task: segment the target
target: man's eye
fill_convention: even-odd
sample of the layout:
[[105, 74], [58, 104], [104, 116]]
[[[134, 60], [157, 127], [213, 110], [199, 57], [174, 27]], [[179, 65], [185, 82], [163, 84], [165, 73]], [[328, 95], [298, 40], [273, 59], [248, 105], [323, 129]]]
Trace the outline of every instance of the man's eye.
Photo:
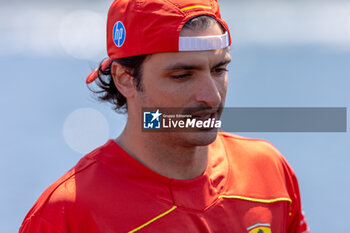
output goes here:
[[191, 74], [180, 74], [178, 75], [172, 75], [170, 76], [173, 80], [174, 79], [180, 80], [188, 78], [190, 75]]
[[227, 72], [229, 71], [225, 68], [216, 68], [213, 70], [213, 74], [214, 73], [217, 75], [222, 75], [226, 73]]

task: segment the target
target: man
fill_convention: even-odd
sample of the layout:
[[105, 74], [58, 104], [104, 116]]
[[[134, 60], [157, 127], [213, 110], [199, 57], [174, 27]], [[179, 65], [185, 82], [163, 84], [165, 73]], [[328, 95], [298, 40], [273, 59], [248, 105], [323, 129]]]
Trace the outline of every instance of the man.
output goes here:
[[[87, 83], [96, 80], [101, 90], [100, 99], [115, 104], [115, 109], [127, 111], [128, 118], [124, 131], [117, 139], [109, 141], [81, 159], [78, 164], [45, 191], [24, 219], [20, 232], [53, 232], [57, 233], [76, 232], [220, 232], [297, 233], [309, 232], [302, 213], [297, 181], [293, 171], [277, 150], [270, 144], [262, 140], [248, 139], [217, 131], [216, 127], [196, 128], [189, 132], [182, 130], [150, 132], [143, 128], [141, 123], [144, 119], [144, 108], [165, 109], [180, 109], [182, 113], [190, 113], [192, 119], [202, 122], [212, 119], [219, 120], [227, 90], [227, 66], [230, 62], [229, 47], [231, 41], [228, 27], [220, 16], [218, 3], [213, 0], [190, 1], [182, 0], [116, 0], [110, 7], [107, 23], [107, 47], [109, 58], [102, 63], [100, 67], [89, 75]], [[161, 115], [158, 111], [153, 114], [154, 120]]]

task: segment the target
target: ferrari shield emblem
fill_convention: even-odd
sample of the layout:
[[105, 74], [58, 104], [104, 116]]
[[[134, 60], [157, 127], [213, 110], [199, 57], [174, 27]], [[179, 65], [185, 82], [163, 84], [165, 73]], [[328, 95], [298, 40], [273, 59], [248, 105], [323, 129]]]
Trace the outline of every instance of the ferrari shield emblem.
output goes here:
[[270, 224], [268, 223], [258, 223], [256, 224], [255, 224], [247, 228], [248, 232], [249, 233], [271, 233], [271, 231]]

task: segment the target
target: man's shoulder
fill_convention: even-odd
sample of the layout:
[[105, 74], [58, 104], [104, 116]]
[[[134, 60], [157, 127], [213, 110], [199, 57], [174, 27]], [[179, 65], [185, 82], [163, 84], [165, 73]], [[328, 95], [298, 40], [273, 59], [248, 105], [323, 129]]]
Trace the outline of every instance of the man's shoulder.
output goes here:
[[224, 146], [226, 151], [231, 152], [230, 154], [236, 156], [242, 157], [242, 159], [246, 159], [248, 160], [261, 158], [265, 159], [276, 160], [284, 160], [282, 155], [275, 146], [265, 139], [249, 138], [226, 132], [219, 132], [218, 135]]
[[76, 165], [64, 174], [57, 180], [48, 187], [40, 196], [32, 208], [29, 212], [27, 216], [30, 215], [34, 215], [41, 216], [46, 210], [49, 205], [51, 209], [56, 207], [60, 208], [63, 206], [67, 206], [75, 202], [76, 192], [76, 184], [75, 179], [77, 175], [88, 168], [96, 162], [93, 159], [89, 158], [90, 154], [89, 154], [80, 159]]
[[[96, 149], [82, 157], [75, 166], [68, 171], [52, 184], [43, 192], [27, 215], [28, 218], [31, 215], [47, 215], [46, 210], [51, 210], [68, 209], [72, 208], [76, 209], [76, 207], [85, 195], [85, 194], [78, 191], [81, 187], [85, 187], [86, 194], [89, 189], [93, 190], [94, 186], [98, 185], [99, 180], [102, 179], [104, 169], [101, 169], [101, 163], [104, 164], [103, 158], [110, 156], [112, 143], [113, 142], [109, 141], [106, 144]], [[80, 201], [76, 199], [80, 197]]]
[[225, 149], [229, 165], [228, 184], [230, 192], [234, 192], [238, 195], [245, 195], [249, 194], [249, 197], [266, 199], [277, 198], [281, 198], [281, 197], [290, 199], [288, 192], [290, 184], [289, 183], [290, 177], [294, 176], [294, 172], [282, 155], [272, 144], [265, 140], [261, 139], [251, 139], [228, 133], [222, 132], [219, 136]]
[[[121, 154], [120, 149], [114, 141], [110, 140], [104, 145], [94, 150], [83, 157], [79, 161], [76, 165], [57, 180], [43, 192], [26, 216], [23, 222], [23, 226], [28, 222], [35, 222], [39, 219], [43, 219], [51, 225], [59, 229], [67, 224], [69, 224], [65, 221], [75, 221], [69, 223], [74, 225], [81, 224], [92, 216], [91, 209], [99, 208], [99, 206], [108, 206], [113, 205], [105, 200], [117, 200], [122, 198], [120, 190], [127, 189], [132, 193], [132, 189], [126, 177], [120, 174], [126, 171], [120, 168], [127, 163]], [[122, 202], [118, 202], [119, 205], [124, 206]]]

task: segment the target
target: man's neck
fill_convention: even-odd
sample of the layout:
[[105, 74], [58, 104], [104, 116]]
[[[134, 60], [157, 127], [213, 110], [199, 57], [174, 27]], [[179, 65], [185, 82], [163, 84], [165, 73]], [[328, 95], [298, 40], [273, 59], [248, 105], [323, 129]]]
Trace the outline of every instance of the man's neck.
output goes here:
[[208, 161], [208, 146], [201, 146], [185, 147], [172, 142], [173, 143], [168, 143], [161, 138], [155, 139], [150, 135], [139, 133], [135, 130], [131, 130], [127, 125], [122, 133], [115, 141], [121, 147], [131, 156], [150, 169], [157, 173], [169, 178], [178, 179], [192, 179], [201, 175], [206, 169]]

